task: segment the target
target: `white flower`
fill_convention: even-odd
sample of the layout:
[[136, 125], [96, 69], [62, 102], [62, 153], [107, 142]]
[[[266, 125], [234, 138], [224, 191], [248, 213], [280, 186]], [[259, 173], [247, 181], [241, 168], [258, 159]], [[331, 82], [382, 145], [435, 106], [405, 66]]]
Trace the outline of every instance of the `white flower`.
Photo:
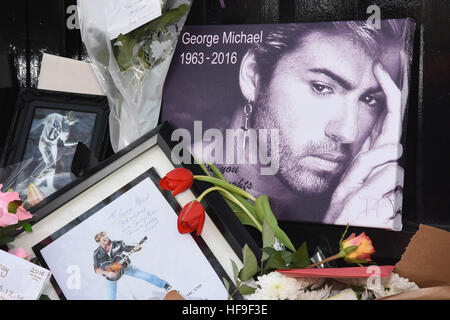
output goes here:
[[332, 300], [358, 300], [356, 293], [351, 289], [346, 289], [339, 291], [335, 290], [331, 290], [330, 297], [327, 299]]
[[170, 40], [166, 40], [164, 41], [155, 41], [150, 44], [150, 47], [154, 61], [157, 61], [166, 57], [170, 54], [173, 48], [173, 42]]
[[297, 281], [300, 288], [301, 289], [303, 290], [308, 289], [314, 290], [322, 286], [326, 281], [326, 279], [316, 278], [297, 278]]
[[278, 272], [273, 272], [259, 277], [257, 282], [258, 288], [255, 293], [246, 297], [247, 299], [252, 300], [296, 300], [298, 294], [301, 289], [296, 279], [290, 278], [285, 276]]
[[331, 293], [331, 287], [327, 285], [324, 286], [324, 287], [320, 289], [310, 290], [300, 290], [298, 293], [297, 300], [321, 300], [325, 299], [329, 297]]
[[287, 277], [278, 272], [273, 272], [259, 277], [256, 283], [258, 287], [254, 294], [246, 296], [247, 299], [252, 300], [319, 300], [327, 298], [330, 296], [331, 286], [326, 285], [322, 288], [321, 288], [325, 282], [325, 279], [302, 278], [298, 279]]
[[419, 289], [419, 288], [414, 282], [410, 282], [408, 279], [400, 277], [397, 273], [392, 273], [389, 278], [382, 279], [381, 284], [383, 288], [376, 288], [372, 289], [373, 293], [374, 293], [376, 298], [379, 298], [389, 296], [406, 292]]

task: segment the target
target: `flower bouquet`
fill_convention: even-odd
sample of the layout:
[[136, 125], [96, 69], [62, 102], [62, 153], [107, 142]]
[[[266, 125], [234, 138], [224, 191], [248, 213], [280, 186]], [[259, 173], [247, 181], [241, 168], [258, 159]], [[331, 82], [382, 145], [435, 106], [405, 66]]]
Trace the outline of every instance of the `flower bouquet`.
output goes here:
[[[306, 242], [296, 249], [285, 232], [279, 227], [276, 219], [270, 207], [269, 198], [266, 194], [257, 198], [247, 192], [229, 183], [214, 165], [209, 165], [210, 172], [203, 164], [198, 161], [205, 175], [193, 175], [188, 169], [178, 168], [171, 171], [161, 180], [160, 185], [165, 190], [172, 191], [175, 196], [189, 189], [195, 180], [209, 183], [212, 185], [195, 200], [185, 205], [178, 217], [177, 226], [179, 232], [183, 234], [195, 232], [196, 236], [201, 235], [205, 219], [205, 210], [200, 202], [211, 192], [219, 192], [243, 224], [255, 228], [261, 232], [263, 247], [260, 261], [246, 244], [242, 250], [243, 267], [239, 270], [235, 262], [231, 261], [233, 267], [236, 290], [228, 293], [231, 299], [237, 291], [248, 299], [267, 300], [307, 300], [330, 299], [374, 299], [412, 290], [417, 289], [417, 285], [393, 273], [389, 272], [382, 281], [376, 281], [376, 286], [370, 284], [369, 279], [352, 279], [344, 281], [337, 279], [313, 278], [303, 278], [297, 279], [284, 275], [282, 271], [300, 269], [311, 269], [337, 259], [343, 259], [350, 264], [356, 264], [362, 267], [363, 263], [371, 262], [371, 257], [375, 252], [371, 239], [364, 233], [357, 236], [353, 233], [349, 237], [345, 238], [348, 226], [339, 242], [339, 253], [311, 265]], [[225, 286], [230, 289], [230, 284], [223, 278]]]
[[[114, 36], [110, 34], [111, 24], [122, 24], [126, 21], [114, 21], [113, 16], [119, 16], [125, 5], [121, 3], [112, 3], [108, 0], [78, 0], [80, 22], [82, 39], [90, 58], [95, 73], [103, 90], [107, 96], [111, 110], [110, 120], [112, 148], [118, 151], [156, 126], [158, 121], [162, 97], [163, 85], [167, 74], [180, 32], [187, 17], [192, 1], [188, 0], [160, 0], [162, 15], [127, 33]], [[155, 2], [147, 2], [148, 6]]]
[[[30, 222], [33, 217], [29, 212], [25, 210], [19, 197], [19, 192], [8, 192], [4, 193], [0, 191], [0, 240], [0, 246], [3, 246], [15, 240], [11, 235], [14, 231], [18, 230], [23, 229], [28, 232], [32, 232]], [[2, 186], [0, 184], [0, 189], [1, 191]]]

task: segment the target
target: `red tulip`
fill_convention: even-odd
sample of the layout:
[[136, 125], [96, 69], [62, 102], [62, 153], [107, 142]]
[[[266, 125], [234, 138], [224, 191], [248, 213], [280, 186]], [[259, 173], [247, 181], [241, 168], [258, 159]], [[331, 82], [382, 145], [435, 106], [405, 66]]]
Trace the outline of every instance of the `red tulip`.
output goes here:
[[192, 186], [194, 178], [192, 172], [186, 169], [182, 168], [176, 168], [168, 173], [160, 182], [160, 186], [165, 190], [169, 191], [173, 191], [173, 197], [187, 190]]
[[197, 201], [192, 201], [185, 206], [182, 210], [178, 217], [178, 221], [177, 225], [178, 227], [178, 231], [183, 234], [190, 233], [196, 231], [197, 236], [200, 236], [204, 225], [205, 219], [205, 210], [201, 204]]

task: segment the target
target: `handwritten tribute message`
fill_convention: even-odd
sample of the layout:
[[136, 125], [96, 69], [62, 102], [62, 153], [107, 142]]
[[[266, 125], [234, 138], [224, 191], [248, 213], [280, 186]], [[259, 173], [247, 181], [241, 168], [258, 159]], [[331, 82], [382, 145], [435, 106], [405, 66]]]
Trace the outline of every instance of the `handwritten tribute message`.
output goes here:
[[120, 226], [122, 234], [149, 234], [158, 227], [159, 221], [157, 215], [157, 210], [152, 208], [150, 194], [130, 194], [133, 196], [131, 200], [126, 202], [126, 206], [115, 206], [107, 218], [108, 223]]

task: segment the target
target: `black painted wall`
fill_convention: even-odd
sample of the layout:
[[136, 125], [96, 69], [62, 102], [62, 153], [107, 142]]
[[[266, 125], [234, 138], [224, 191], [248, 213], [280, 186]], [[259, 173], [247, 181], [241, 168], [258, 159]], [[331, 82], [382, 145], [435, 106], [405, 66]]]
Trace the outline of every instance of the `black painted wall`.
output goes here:
[[[361, 19], [368, 19], [367, 7], [373, 4], [378, 5], [381, 9], [382, 18], [405, 17], [413, 18], [418, 24], [416, 35], [411, 92], [408, 119], [408, 133], [406, 151], [405, 211], [412, 226], [419, 222], [450, 227], [450, 133], [449, 127], [450, 117], [450, 1], [444, 0], [224, 0], [226, 8], [221, 8], [219, 0], [195, 0], [186, 24], [238, 24], [297, 22]], [[15, 68], [10, 81], [3, 81], [3, 75], [9, 73], [5, 62], [1, 62], [0, 93], [0, 105], [3, 111], [10, 108], [12, 101], [14, 77], [20, 86], [34, 87], [38, 84], [39, 64], [43, 52], [84, 60], [88, 59], [77, 29], [72, 29], [75, 0], [15, 0], [2, 2], [2, 9], [0, 13], [0, 54], [8, 54], [14, 59], [11, 63]], [[2, 112], [0, 127], [0, 137], [4, 136], [6, 128], [6, 112]]]

